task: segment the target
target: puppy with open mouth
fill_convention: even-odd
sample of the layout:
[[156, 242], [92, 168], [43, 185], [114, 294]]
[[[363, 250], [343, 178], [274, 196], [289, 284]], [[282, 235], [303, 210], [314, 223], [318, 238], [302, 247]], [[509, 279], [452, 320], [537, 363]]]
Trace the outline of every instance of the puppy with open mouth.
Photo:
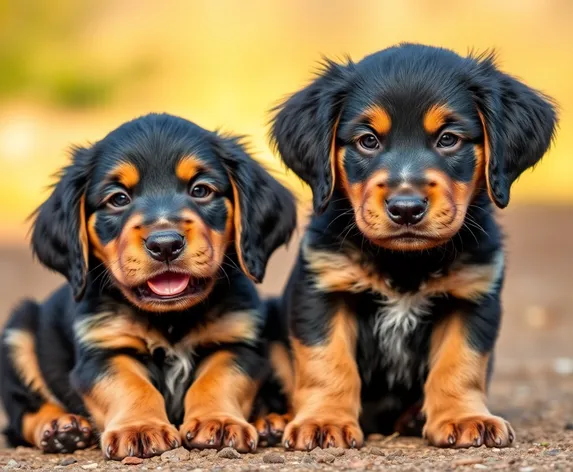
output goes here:
[[295, 373], [293, 400], [295, 418], [284, 430], [284, 444], [293, 449], [311, 449], [317, 446], [360, 447], [365, 432], [389, 433], [408, 423], [419, 404], [426, 418], [424, 433], [431, 444], [445, 447], [509, 446], [516, 438], [509, 423], [488, 411], [485, 399], [501, 317], [500, 295], [504, 276], [504, 258], [501, 231], [495, 220], [493, 205], [503, 208], [508, 204], [512, 182], [541, 159], [551, 142], [557, 120], [553, 101], [496, 68], [492, 55], [463, 57], [445, 49], [406, 44], [377, 52], [356, 63], [327, 63], [317, 79], [279, 106], [270, 133], [285, 164], [312, 187], [315, 213], [305, 234], [300, 253], [282, 303], [289, 321]]
[[107, 458], [118, 459], [128, 456], [150, 457], [181, 445], [198, 448], [231, 446], [242, 452], [257, 448], [257, 432], [247, 421], [258, 387], [268, 370], [261, 333], [266, 319], [253, 283], [262, 280], [269, 257], [277, 247], [288, 241], [297, 221], [293, 196], [248, 155], [239, 138], [210, 132], [186, 120], [169, 115], [151, 114], [124, 124], [92, 146], [74, 149], [72, 163], [62, 171], [50, 197], [37, 211], [31, 244], [41, 263], [65, 276], [69, 282], [42, 304], [26, 300], [13, 313], [2, 335], [2, 398], [10, 419], [6, 434], [12, 444], [30, 444], [48, 452], [69, 452], [89, 446], [95, 438], [92, 422], [101, 434], [101, 448]]

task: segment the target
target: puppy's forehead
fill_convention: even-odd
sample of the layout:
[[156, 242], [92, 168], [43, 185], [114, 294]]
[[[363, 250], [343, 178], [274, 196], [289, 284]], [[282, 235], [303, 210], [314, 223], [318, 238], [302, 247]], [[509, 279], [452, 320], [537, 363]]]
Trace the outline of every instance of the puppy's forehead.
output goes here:
[[188, 121], [170, 116], [159, 115], [144, 117], [125, 124], [112, 132], [99, 143], [98, 161], [95, 172], [95, 179], [99, 181], [115, 177], [130, 186], [147, 182], [152, 183], [165, 184], [177, 178], [187, 180], [200, 171], [207, 171], [215, 176], [225, 177], [224, 169], [216, 154], [213, 146], [216, 135]]
[[345, 117], [351, 119], [352, 115], [357, 116], [368, 110], [382, 108], [394, 121], [407, 119], [419, 122], [429, 110], [437, 105], [443, 105], [461, 114], [471, 114], [473, 109], [470, 90], [467, 86], [467, 78], [468, 60], [448, 50], [414, 45], [405, 45], [384, 50], [366, 57], [355, 66], [355, 86], [351, 90], [346, 104]]

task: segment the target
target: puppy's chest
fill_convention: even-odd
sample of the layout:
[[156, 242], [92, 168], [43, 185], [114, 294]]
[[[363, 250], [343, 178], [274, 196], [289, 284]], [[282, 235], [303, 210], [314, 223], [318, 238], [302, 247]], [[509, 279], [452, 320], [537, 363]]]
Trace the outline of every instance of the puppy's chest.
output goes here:
[[148, 348], [151, 356], [151, 364], [150, 368], [152, 377], [165, 399], [166, 408], [169, 416], [172, 421], [177, 423], [183, 414], [184, 397], [186, 392], [194, 379], [197, 358], [196, 354], [183, 343], [174, 345], [166, 343], [157, 343], [156, 340], [149, 340]]
[[357, 314], [359, 329], [358, 351], [357, 356], [363, 381], [367, 384], [374, 382], [379, 383], [383, 380], [390, 390], [398, 384], [409, 388], [425, 375], [428, 344], [432, 327], [437, 317], [436, 312], [439, 306], [443, 306], [445, 300], [421, 293], [409, 293], [390, 295], [383, 295], [376, 292], [363, 295]]

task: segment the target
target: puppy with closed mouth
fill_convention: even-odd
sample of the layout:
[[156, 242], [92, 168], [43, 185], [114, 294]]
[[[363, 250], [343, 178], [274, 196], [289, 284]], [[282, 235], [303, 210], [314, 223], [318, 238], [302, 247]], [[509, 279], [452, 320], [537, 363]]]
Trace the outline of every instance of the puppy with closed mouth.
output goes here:
[[447, 49], [405, 43], [373, 54], [356, 63], [327, 62], [317, 78], [278, 107], [270, 133], [285, 164], [312, 187], [315, 211], [302, 242], [299, 256], [282, 302], [289, 322], [295, 373], [293, 394], [294, 418], [286, 428], [283, 441], [288, 448], [311, 449], [317, 446], [360, 447], [365, 433], [390, 433], [409, 424], [419, 404], [425, 417], [424, 433], [430, 444], [447, 447], [491, 446], [504, 447], [514, 443], [515, 433], [507, 421], [490, 413], [485, 400], [502, 312], [500, 298], [505, 268], [501, 231], [494, 218], [494, 205], [503, 209], [509, 202], [511, 185], [524, 171], [538, 163], [550, 144], [556, 125], [556, 112], [552, 100], [498, 69], [492, 55], [462, 57]]
[[297, 221], [293, 196], [250, 157], [240, 139], [211, 132], [179, 117], [153, 113], [122, 125], [93, 146], [74, 149], [71, 164], [62, 171], [50, 197], [37, 211], [32, 238], [33, 251], [44, 265], [64, 275], [69, 282], [41, 304], [26, 300], [13, 313], [2, 334], [2, 398], [9, 417], [7, 436], [12, 444], [31, 444], [47, 452], [69, 452], [89, 446], [96, 436], [92, 423], [101, 434], [101, 447], [106, 458], [119, 459], [128, 456], [149, 457], [182, 445], [197, 448], [231, 446], [242, 452], [257, 448], [257, 430], [247, 422], [258, 387], [269, 371], [261, 335], [266, 317], [253, 283], [263, 279], [268, 258], [277, 247], [288, 241]]

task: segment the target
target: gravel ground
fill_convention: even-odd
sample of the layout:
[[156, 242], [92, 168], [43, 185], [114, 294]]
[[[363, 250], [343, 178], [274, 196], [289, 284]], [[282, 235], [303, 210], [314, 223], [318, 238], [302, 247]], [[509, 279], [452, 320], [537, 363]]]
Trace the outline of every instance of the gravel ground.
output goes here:
[[181, 470], [208, 471], [231, 470], [243, 471], [252, 470], [370, 470], [374, 471], [397, 470], [403, 471], [492, 470], [511, 470], [523, 472], [550, 470], [573, 470], [573, 376], [533, 371], [497, 375], [492, 386], [490, 400], [493, 411], [508, 418], [516, 429], [518, 440], [515, 447], [504, 449], [488, 449], [483, 446], [479, 448], [451, 450], [428, 447], [421, 439], [411, 438], [371, 436], [362, 450], [316, 449], [310, 452], [286, 452], [279, 448], [261, 448], [254, 454], [240, 454], [229, 448], [219, 451], [187, 451], [181, 448], [151, 459], [136, 460], [137, 464], [130, 465], [104, 460], [99, 450], [79, 451], [72, 455], [49, 455], [27, 448], [7, 449], [0, 450], [0, 466], [7, 470], [50, 470], [57, 468], [67, 471], [106, 470], [148, 470], [177, 471]]

